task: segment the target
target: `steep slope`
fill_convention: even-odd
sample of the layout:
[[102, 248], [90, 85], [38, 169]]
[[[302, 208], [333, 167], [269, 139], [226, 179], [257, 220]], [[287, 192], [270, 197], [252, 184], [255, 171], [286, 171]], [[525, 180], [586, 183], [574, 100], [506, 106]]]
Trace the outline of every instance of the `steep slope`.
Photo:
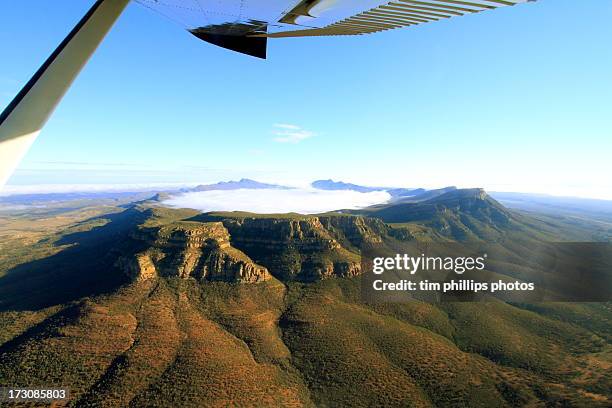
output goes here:
[[[584, 328], [554, 320], [501, 303], [453, 303], [449, 311], [415, 301], [403, 304], [370, 305], [359, 302], [359, 282], [354, 280], [339, 279], [319, 282], [309, 287], [290, 285], [290, 296], [296, 299], [289, 306], [280, 323], [285, 341], [295, 357], [294, 363], [300, 370], [310, 388], [317, 391], [312, 397], [318, 404], [328, 406], [530, 406], [544, 403], [574, 406], [606, 406], [610, 392], [601, 392], [602, 384], [611, 385], [611, 378], [606, 372], [606, 357], [592, 352], [610, 348], [602, 339]], [[582, 365], [594, 357], [598, 362], [589, 364], [590, 377], [583, 389], [574, 381], [578, 373], [585, 380]], [[599, 315], [594, 306], [590, 312], [595, 316]]]
[[[345, 274], [350, 265], [359, 265], [360, 252], [369, 245], [411, 243], [419, 238], [402, 229], [390, 227], [380, 219], [342, 214], [258, 216], [251, 214], [201, 214], [188, 210], [173, 210], [141, 203], [109, 217], [108, 222], [84, 222], [63, 232], [70, 237], [51, 242], [71, 242], [71, 247], [59, 246], [53, 256], [61, 261], [36, 260], [36, 267], [24, 265], [0, 278], [0, 293], [11, 294], [17, 279], [35, 273], [33, 282], [23, 278], [10, 302], [0, 303], [0, 383], [23, 386], [70, 385], [73, 396], [70, 406], [176, 406], [193, 407], [226, 406], [472, 406], [476, 407], [557, 406], [605, 407], [610, 405], [612, 346], [611, 307], [607, 304], [509, 304], [501, 302], [432, 304], [417, 301], [394, 304], [367, 304], [361, 300], [359, 269]], [[443, 206], [504, 228], [496, 212], [502, 210], [478, 195], [443, 199]], [[66, 282], [76, 278], [82, 285], [78, 299], [61, 291], [40, 301], [16, 301], [41, 296], [43, 283], [52, 282], [56, 266], [66, 266], [59, 276]], [[103, 292], [94, 289], [105, 279], [110, 281]], [[69, 266], [70, 258], [79, 262]]]
[[193, 219], [221, 221], [230, 233], [232, 245], [248, 254], [257, 262], [267, 266], [276, 277], [285, 280], [311, 281], [334, 276], [354, 276], [361, 273], [359, 248], [365, 245], [379, 243], [393, 235], [401, 236], [379, 220], [337, 214], [317, 216], [303, 216], [299, 215], [278, 217], [239, 213], [211, 213]]
[[[221, 222], [205, 223], [179, 221], [160, 227], [142, 227], [131, 233], [130, 237], [134, 242], [123, 243], [128, 249], [128, 254], [119, 257], [116, 263], [130, 278], [141, 280], [150, 279], [156, 275], [167, 276], [192, 277], [199, 281], [216, 280], [231, 282], [252, 283], [261, 282], [271, 279], [267, 269], [252, 262], [250, 258], [240, 251], [230, 246], [228, 232]], [[129, 250], [136, 246], [146, 247], [144, 251], [133, 253]]]
[[372, 208], [365, 212], [369, 216], [379, 218], [386, 222], [395, 224], [410, 223], [422, 225], [430, 228], [442, 236], [456, 240], [477, 240], [498, 241], [506, 235], [518, 232], [532, 236], [538, 233], [528, 225], [528, 220], [521, 216], [510, 211], [493, 199], [483, 189], [460, 189], [449, 191], [424, 201], [392, 204], [381, 208]]

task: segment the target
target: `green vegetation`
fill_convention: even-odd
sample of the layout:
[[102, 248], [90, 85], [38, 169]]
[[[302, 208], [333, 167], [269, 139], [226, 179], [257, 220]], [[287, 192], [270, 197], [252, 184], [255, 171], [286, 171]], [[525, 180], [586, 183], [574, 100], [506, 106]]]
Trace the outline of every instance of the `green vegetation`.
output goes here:
[[[25, 216], [0, 219], [0, 383], [27, 387], [41, 384], [72, 387], [72, 406], [192, 407], [215, 406], [399, 406], [509, 407], [514, 406], [552, 406], [607, 407], [612, 397], [612, 306], [608, 303], [448, 303], [432, 304], [416, 300], [404, 303], [368, 304], [361, 300], [361, 279], [354, 269], [359, 262], [361, 247], [375, 242], [392, 249], [421, 242], [449, 242], [459, 238], [474, 239], [505, 238], [506, 277], [536, 274], [536, 267], [515, 261], [518, 253], [544, 237], [583, 235], [587, 230], [515, 213], [472, 193], [470, 197], [437, 196], [435, 205], [415, 212], [395, 207], [398, 223], [389, 226], [379, 220], [342, 214], [263, 216], [241, 213], [198, 214], [191, 210], [171, 210], [146, 201], [125, 207], [85, 207], [36, 216], [36, 224]], [[118, 257], [147, 250], [147, 241], [134, 238], [134, 232], [197, 228], [203, 222], [222, 221], [233, 242], [226, 250], [265, 266], [275, 277], [261, 283], [201, 282], [176, 273], [130, 281], [116, 263]], [[450, 229], [438, 228], [445, 221]]]

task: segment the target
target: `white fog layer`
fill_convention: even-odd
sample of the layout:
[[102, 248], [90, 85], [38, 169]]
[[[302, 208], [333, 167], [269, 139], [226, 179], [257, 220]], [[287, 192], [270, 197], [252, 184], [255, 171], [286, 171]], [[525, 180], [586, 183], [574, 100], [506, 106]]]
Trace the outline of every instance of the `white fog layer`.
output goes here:
[[331, 191], [312, 189], [301, 189], [297, 188], [288, 190], [266, 189], [260, 189], [256, 190], [246, 189], [223, 191], [190, 192], [174, 196], [162, 203], [166, 205], [179, 208], [193, 208], [203, 212], [216, 211], [243, 211], [266, 214], [295, 212], [305, 214], [312, 214], [341, 209], [355, 209], [386, 202], [391, 198], [387, 192], [379, 191], [364, 193], [344, 190], [340, 191]]

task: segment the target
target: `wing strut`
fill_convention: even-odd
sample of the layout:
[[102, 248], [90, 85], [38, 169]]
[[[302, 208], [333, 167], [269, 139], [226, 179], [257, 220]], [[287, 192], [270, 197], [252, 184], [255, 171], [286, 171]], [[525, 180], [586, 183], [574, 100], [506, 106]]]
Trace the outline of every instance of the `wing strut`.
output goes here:
[[77, 76], [128, 4], [130, 0], [98, 0], [68, 35], [0, 115], [0, 190], [3, 187], [40, 132], [45, 123]]

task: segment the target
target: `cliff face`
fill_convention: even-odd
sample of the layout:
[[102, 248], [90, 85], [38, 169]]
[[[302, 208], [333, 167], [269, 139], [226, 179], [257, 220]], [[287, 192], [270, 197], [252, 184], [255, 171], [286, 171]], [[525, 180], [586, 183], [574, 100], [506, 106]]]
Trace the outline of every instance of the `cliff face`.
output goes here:
[[390, 228], [379, 219], [366, 218], [358, 216], [337, 216], [322, 216], [318, 217], [322, 225], [338, 239], [344, 239], [351, 245], [357, 248], [361, 248], [365, 245], [373, 245], [382, 243], [383, 237], [389, 234]]
[[189, 216], [181, 218], [182, 214], [172, 210], [146, 209], [145, 221], [130, 234], [131, 241], [121, 250], [117, 265], [134, 279], [146, 280], [158, 276], [175, 276], [206, 281], [217, 280], [231, 282], [254, 283], [268, 280], [273, 275], [282, 280], [314, 281], [327, 278], [356, 276], [362, 273], [360, 255], [361, 251], [368, 246], [384, 245], [387, 239], [411, 239], [410, 233], [391, 228], [379, 219], [351, 215], [335, 214], [315, 216], [285, 215], [276, 217], [234, 213], [208, 214], [198, 217]]
[[270, 218], [244, 217], [223, 219], [223, 223], [230, 232], [232, 245], [248, 254], [258, 262], [267, 266], [274, 275], [286, 280], [312, 281], [337, 276], [353, 276], [361, 274], [361, 268], [359, 252], [363, 246], [380, 244], [388, 233], [388, 227], [379, 220], [353, 216], [332, 215], [328, 216], [320, 216], [285, 218]]
[[254, 263], [250, 258], [240, 251], [230, 246], [229, 233], [222, 223], [175, 222], [158, 228], [139, 228], [131, 234], [132, 240], [147, 248], [143, 251], [122, 256], [117, 260], [117, 265], [125, 271], [132, 278], [138, 280], [144, 280], [159, 276], [177, 276], [183, 278], [192, 277], [200, 281], [220, 281], [246, 283], [254, 283], [266, 281], [271, 277], [267, 269]]

